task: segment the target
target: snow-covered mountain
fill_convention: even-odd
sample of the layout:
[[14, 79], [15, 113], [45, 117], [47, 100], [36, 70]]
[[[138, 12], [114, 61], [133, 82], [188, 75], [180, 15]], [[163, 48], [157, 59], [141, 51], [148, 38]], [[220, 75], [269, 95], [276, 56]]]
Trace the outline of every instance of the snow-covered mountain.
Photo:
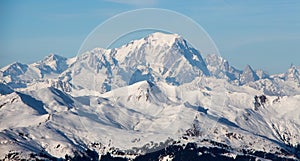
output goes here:
[[300, 69], [293, 65], [292, 65], [285, 74], [284, 77], [285, 80], [289, 81], [293, 81], [300, 82]]
[[254, 82], [258, 80], [259, 80], [259, 78], [255, 71], [252, 69], [250, 65], [247, 65], [243, 71], [243, 72], [240, 76], [240, 80], [241, 84], [245, 84], [250, 82]]
[[67, 59], [61, 56], [55, 54], [51, 54], [42, 60], [42, 61], [32, 64], [43, 72], [40, 72], [44, 75], [50, 73], [60, 73], [66, 70], [68, 67]]
[[207, 56], [205, 59], [209, 70], [211, 74], [212, 75], [217, 78], [223, 79], [227, 79], [229, 81], [239, 81], [240, 76], [242, 73], [243, 72], [229, 65], [229, 62], [220, 56], [218, 55], [207, 55]]
[[126, 86], [143, 80], [156, 81], [162, 81], [177, 85], [189, 82], [199, 76], [208, 76], [210, 75], [205, 62], [198, 51], [190, 46], [188, 44], [184, 39], [176, 34], [168, 35], [170, 34], [155, 33], [140, 40], [133, 41], [117, 49], [113, 49], [107, 50], [98, 48], [80, 55], [68, 71], [72, 75], [72, 79], [76, 85], [87, 89], [106, 92], [116, 88]]
[[[39, 159], [43, 160], [68, 159], [81, 160], [85, 159], [104, 160], [114, 159], [151, 160], [165, 160], [169, 159], [180, 160], [215, 159], [249, 159], [296, 160], [300, 158], [300, 115], [299, 111], [300, 95], [299, 68], [292, 66], [286, 74], [270, 75], [261, 70], [254, 70], [249, 65], [242, 71], [230, 66], [228, 61], [218, 55], [209, 55], [203, 58], [199, 52], [180, 36], [175, 34], [154, 33], [142, 39], [133, 41], [119, 48], [111, 49], [104, 49], [98, 48], [69, 59], [53, 54], [38, 62], [29, 65], [18, 63], [14, 63], [1, 69], [0, 96], [0, 159], [14, 160], [21, 159]], [[266, 96], [266, 101], [261, 96]], [[255, 100], [256, 95], [260, 97]]]

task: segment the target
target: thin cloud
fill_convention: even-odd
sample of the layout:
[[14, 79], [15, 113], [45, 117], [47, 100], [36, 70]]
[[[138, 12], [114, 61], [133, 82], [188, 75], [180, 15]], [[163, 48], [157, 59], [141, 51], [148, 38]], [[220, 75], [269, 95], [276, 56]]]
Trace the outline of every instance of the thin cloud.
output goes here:
[[153, 5], [157, 4], [157, 0], [107, 0], [105, 1], [116, 3], [125, 4], [137, 6], [155, 6]]

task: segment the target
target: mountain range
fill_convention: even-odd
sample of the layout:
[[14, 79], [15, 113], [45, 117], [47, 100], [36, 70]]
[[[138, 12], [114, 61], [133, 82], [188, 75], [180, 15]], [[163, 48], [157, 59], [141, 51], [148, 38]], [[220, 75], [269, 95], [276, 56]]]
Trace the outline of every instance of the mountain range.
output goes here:
[[[280, 160], [295, 160], [300, 159], [300, 116], [299, 108], [300, 100], [300, 68], [292, 65], [286, 73], [271, 75], [262, 70], [254, 70], [249, 64], [242, 71], [230, 65], [228, 61], [218, 55], [203, 55], [189, 44], [183, 37], [177, 34], [168, 34], [156, 32], [142, 39], [132, 41], [118, 48], [110, 49], [96, 48], [71, 58], [65, 58], [55, 54], [51, 54], [42, 60], [31, 64], [13, 63], [0, 69], [0, 159], [8, 160], [25, 159], [58, 160], [56, 159], [77, 160], [87, 159], [94, 160], [128, 159], [137, 160], [188, 160], [221, 158], [225, 160], [261, 159]], [[266, 100], [256, 98], [254, 96], [266, 96]]]

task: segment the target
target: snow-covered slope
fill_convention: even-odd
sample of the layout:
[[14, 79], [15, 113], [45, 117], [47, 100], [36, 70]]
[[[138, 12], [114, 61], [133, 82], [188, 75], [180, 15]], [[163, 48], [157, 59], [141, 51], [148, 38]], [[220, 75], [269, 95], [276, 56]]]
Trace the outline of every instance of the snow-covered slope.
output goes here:
[[[299, 109], [300, 99], [299, 78], [299, 71], [298, 67], [292, 67], [286, 74], [269, 76], [264, 72], [259, 70], [255, 71], [248, 65], [243, 72], [236, 69], [220, 56], [210, 55], [203, 59], [198, 51], [192, 47], [179, 35], [173, 34], [154, 33], [140, 40], [136, 40], [116, 49], [105, 49], [97, 48], [74, 58], [68, 59], [52, 54], [41, 61], [28, 65], [19, 63], [15, 63], [1, 69], [0, 98], [0, 160], [5, 158], [10, 160], [25, 159], [29, 160], [36, 159], [47, 160], [62, 159], [101, 159], [117, 157], [141, 160], [149, 160], [149, 154], [153, 161], [165, 158], [173, 158], [191, 149], [197, 149], [195, 153], [199, 157], [217, 156], [232, 159], [240, 157], [277, 160], [286, 159], [297, 160], [300, 156], [300, 116]], [[265, 95], [267, 100], [254, 100], [255, 95], [260, 96]], [[174, 152], [175, 147], [182, 150]], [[196, 146], [191, 148], [191, 143]], [[257, 107], [256, 101], [260, 102]]]
[[239, 70], [229, 65], [229, 62], [220, 56], [216, 55], [207, 55], [207, 56], [205, 59], [207, 63], [208, 68], [211, 74], [212, 75], [217, 78], [223, 79], [227, 79], [229, 81], [239, 81], [239, 78], [242, 72], [242, 71]]
[[199, 76], [208, 76], [210, 75], [205, 62], [198, 51], [192, 47], [180, 36], [176, 34], [172, 34], [154, 33], [142, 39], [133, 41], [117, 49], [110, 49], [108, 50], [97, 48], [91, 51], [78, 56], [76, 61], [68, 71], [73, 79], [73, 84], [76, 84], [79, 89], [82, 87], [86, 89], [95, 90], [102, 92], [106, 92], [119, 87], [130, 85], [136, 82], [145, 80], [154, 81], [162, 81], [177, 85], [190, 82], [195, 78]]
[[10, 86], [14, 88], [25, 88], [31, 85], [32, 83], [41, 82], [47, 79], [56, 79], [57, 81], [58, 76], [70, 66], [69, 60], [66, 58], [54, 54], [50, 54], [50, 55], [44, 58], [44, 60], [39, 61], [35, 63], [27, 65], [27, 64], [18, 63], [18, 62], [11, 64], [1, 69], [1, 73], [3, 73], [1, 78], [2, 80], [1, 81], [6, 83]]
[[33, 64], [33, 65], [42, 71], [41, 74], [57, 73], [61, 73], [67, 69], [68, 67], [67, 58], [65, 58], [61, 56], [54, 54], [50, 54], [50, 55], [44, 58], [44, 60], [38, 62]]

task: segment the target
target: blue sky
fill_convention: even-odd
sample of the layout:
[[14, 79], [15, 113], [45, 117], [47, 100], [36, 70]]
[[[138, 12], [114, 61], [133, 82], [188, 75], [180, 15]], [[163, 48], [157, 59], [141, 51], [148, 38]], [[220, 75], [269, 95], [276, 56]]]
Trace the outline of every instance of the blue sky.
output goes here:
[[76, 56], [81, 44], [89, 33], [98, 25], [114, 15], [127, 11], [147, 7], [169, 9], [183, 14], [193, 19], [207, 31], [218, 47], [222, 56], [227, 59], [230, 63], [238, 68], [243, 69], [248, 63], [256, 69], [263, 69], [273, 73], [285, 72], [291, 63], [300, 66], [300, 1], [296, 0], [274, 0], [270, 1], [266, 0], [249, 1], [227, 0], [195, 0], [185, 1], [163, 0], [107, 0], [83, 1], [75, 0], [73, 1], [49, 0], [40, 1], [36, 0], [0, 0], [0, 66], [2, 67], [13, 62], [17, 61], [25, 63], [30, 63], [41, 59], [50, 53], [56, 53], [68, 57]]

